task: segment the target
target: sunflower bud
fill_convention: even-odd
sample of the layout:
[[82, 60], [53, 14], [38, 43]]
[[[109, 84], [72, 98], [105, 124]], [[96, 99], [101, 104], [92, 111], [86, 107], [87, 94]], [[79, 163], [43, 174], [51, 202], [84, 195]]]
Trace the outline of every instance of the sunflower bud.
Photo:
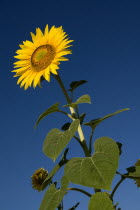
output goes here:
[[42, 191], [42, 184], [48, 175], [48, 171], [43, 168], [39, 168], [41, 169], [36, 170], [34, 174], [31, 176], [32, 184], [32, 188], [38, 191]]

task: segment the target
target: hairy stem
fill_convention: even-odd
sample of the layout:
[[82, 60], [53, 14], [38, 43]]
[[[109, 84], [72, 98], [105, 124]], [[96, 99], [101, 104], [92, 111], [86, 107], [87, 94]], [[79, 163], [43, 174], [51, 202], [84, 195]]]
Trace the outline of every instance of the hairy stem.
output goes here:
[[66, 190], [72, 190], [80, 192], [88, 196], [89, 197], [93, 196], [92, 195], [86, 191], [83, 190], [78, 188], [69, 188]]

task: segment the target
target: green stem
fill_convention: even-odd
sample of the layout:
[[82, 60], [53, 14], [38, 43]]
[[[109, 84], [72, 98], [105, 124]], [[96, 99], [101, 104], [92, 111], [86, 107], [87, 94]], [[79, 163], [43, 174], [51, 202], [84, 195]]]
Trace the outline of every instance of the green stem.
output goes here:
[[88, 196], [89, 197], [93, 196], [92, 195], [86, 191], [83, 190], [78, 188], [69, 188], [66, 190], [72, 190], [80, 192]]
[[117, 183], [112, 192], [110, 196], [110, 197], [113, 201], [113, 197], [117, 189], [120, 185], [126, 178], [127, 177], [121, 176], [121, 178], [119, 182]]
[[69, 105], [71, 102], [71, 101], [68, 94], [62, 81], [59, 75], [60, 74], [56, 75], [52, 74], [53, 77], [57, 80], [59, 84], [66, 99]]

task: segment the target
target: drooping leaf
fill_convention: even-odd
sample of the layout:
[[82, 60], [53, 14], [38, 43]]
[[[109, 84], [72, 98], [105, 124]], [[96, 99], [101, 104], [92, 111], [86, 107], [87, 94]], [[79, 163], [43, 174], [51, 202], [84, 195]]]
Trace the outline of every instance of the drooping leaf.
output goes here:
[[58, 156], [59, 156], [62, 151], [67, 145], [71, 139], [74, 135], [78, 128], [79, 124], [79, 120], [77, 119], [72, 122], [69, 128], [69, 129], [64, 132], [63, 132], [56, 128], [51, 130], [46, 137], [45, 142], [44, 140], [43, 151], [45, 155], [46, 155], [55, 161]]
[[114, 207], [111, 200], [107, 194], [105, 193], [98, 192], [98, 193], [93, 194], [90, 199], [89, 203], [88, 210], [114, 210]]
[[115, 141], [110, 138], [106, 137], [102, 137], [102, 138], [97, 139], [94, 144], [95, 153], [90, 157], [82, 158], [73, 158], [69, 161], [68, 162], [65, 167], [65, 174], [72, 183], [79, 184], [84, 186], [93, 187], [97, 189], [101, 189], [110, 190], [111, 186], [112, 180], [116, 172], [116, 170], [118, 166], [119, 154], [119, 150], [117, 145]]
[[59, 103], [57, 103], [55, 104], [50, 107], [45, 111], [41, 114], [36, 122], [35, 127], [37, 127], [37, 126], [42, 119], [48, 115], [55, 112], [60, 112], [59, 108], [57, 107], [59, 107]]
[[90, 96], [85, 94], [86, 95], [84, 95], [77, 99], [77, 101], [73, 103], [62, 106], [64, 107], [71, 107], [76, 108], [78, 104], [85, 103], [91, 103]]
[[124, 111], [131, 110], [128, 108], [124, 108], [126, 109], [122, 109], [110, 114], [104, 116], [104, 117], [92, 120], [89, 122], [83, 124], [89, 126], [93, 129], [95, 129], [95, 127], [100, 123], [106, 119], [111, 117]]
[[74, 81], [70, 84], [70, 88], [72, 88], [68, 90], [72, 92], [73, 91], [78, 87], [88, 82], [85, 80], [81, 80], [79, 81]]
[[64, 194], [65, 195], [67, 188], [69, 184], [69, 183], [68, 179], [64, 176], [62, 179], [61, 183], [61, 187], [60, 189], [56, 189], [54, 184], [51, 185], [46, 192], [41, 204], [40, 209], [41, 210], [55, 210], [61, 202], [63, 198]]

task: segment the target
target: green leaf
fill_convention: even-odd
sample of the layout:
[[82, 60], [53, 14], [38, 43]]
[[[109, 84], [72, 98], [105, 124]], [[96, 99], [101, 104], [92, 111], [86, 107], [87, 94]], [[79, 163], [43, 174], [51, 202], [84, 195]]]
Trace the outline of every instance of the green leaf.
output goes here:
[[115, 141], [110, 138], [106, 137], [102, 137], [98, 139], [97, 139], [94, 144], [95, 153], [90, 157], [82, 158], [73, 158], [69, 161], [68, 162], [65, 167], [65, 174], [72, 183], [78, 184], [89, 187], [93, 187], [97, 189], [100, 189], [111, 190], [111, 184], [115, 174], [118, 166], [119, 154], [119, 150], [117, 145]]
[[85, 80], [81, 80], [79, 81], [74, 81], [70, 84], [70, 88], [72, 88], [68, 90], [72, 92], [73, 91], [78, 87], [88, 82]]
[[57, 103], [55, 104], [50, 107], [45, 111], [41, 114], [36, 122], [35, 127], [36, 128], [39, 123], [43, 118], [52, 113], [57, 112], [61, 112], [58, 107], [59, 107], [59, 103]]
[[128, 175], [130, 179], [134, 179], [135, 181], [135, 185], [136, 183], [139, 188], [140, 186], [140, 159], [138, 159], [138, 161], [134, 164], [136, 165], [128, 168], [127, 169], [128, 173], [129, 171]]
[[68, 130], [71, 124], [72, 123], [67, 122], [69, 123], [66, 123], [60, 128], [64, 131]]
[[62, 200], [65, 194], [69, 183], [68, 179], [64, 176], [62, 179], [61, 183], [61, 187], [60, 189], [56, 189], [54, 184], [51, 185], [46, 192], [41, 204], [40, 209], [41, 210], [55, 210], [58, 206]]
[[50, 182], [52, 178], [60, 168], [59, 164], [57, 164], [52, 170], [44, 181], [42, 185], [42, 189], [43, 191], [46, 187], [46, 185], [47, 187]]
[[46, 137], [45, 142], [44, 140], [43, 151], [45, 155], [46, 155], [55, 161], [58, 156], [59, 156], [62, 151], [67, 145], [71, 139], [74, 135], [78, 128], [79, 124], [79, 120], [77, 119], [72, 122], [68, 130], [64, 132], [63, 132], [56, 128], [51, 130]]
[[123, 154], [122, 153], [122, 143], [118, 142], [115, 143], [118, 145], [119, 151], [119, 155]]
[[82, 113], [84, 114], [81, 114], [79, 118], [80, 122], [80, 124], [83, 124], [84, 119], [86, 115], [86, 113]]
[[128, 108], [124, 108], [126, 109], [122, 109], [110, 114], [104, 116], [104, 117], [92, 120], [89, 122], [83, 124], [89, 126], [93, 129], [95, 129], [95, 127], [100, 123], [106, 119], [111, 117], [124, 111], [131, 110]]
[[89, 203], [88, 210], [114, 210], [114, 207], [111, 200], [107, 194], [105, 193], [98, 192], [98, 193], [93, 194], [90, 199]]
[[[140, 178], [140, 166], [135, 166], [134, 169], [134, 171], [132, 172], [129, 172], [129, 176], [132, 177], [133, 177], [137, 178], [135, 177]], [[129, 170], [130, 171], [130, 167]], [[131, 166], [131, 168], [132, 168], [132, 167]], [[128, 170], [128, 169], [127, 168], [127, 170]]]
[[[128, 172], [132, 172], [133, 173], [129, 173], [129, 176], [140, 178], [140, 159], [138, 159], [138, 160], [135, 164], [134, 168], [132, 167], [128, 168], [127, 169]], [[132, 169], [133, 168], [133, 171]], [[140, 183], [139, 182], [139, 184], [140, 184]]]
[[131, 167], [125, 169], [129, 172], [127, 173], [130, 173], [136, 172], [136, 167], [135, 166], [131, 166]]
[[76, 108], [78, 104], [85, 103], [91, 103], [90, 96], [88, 95], [84, 95], [82, 96], [79, 98], [78, 98], [76, 102], [62, 106], [65, 107], [71, 107]]

